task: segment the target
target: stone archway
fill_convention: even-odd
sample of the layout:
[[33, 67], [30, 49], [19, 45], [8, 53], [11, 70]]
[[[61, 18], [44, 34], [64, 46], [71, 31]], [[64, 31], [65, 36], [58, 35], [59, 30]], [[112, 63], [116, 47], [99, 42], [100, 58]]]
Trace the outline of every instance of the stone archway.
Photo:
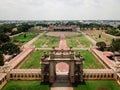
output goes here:
[[[75, 70], [74, 72], [75, 68], [75, 64], [74, 60], [69, 61], [68, 59], [68, 61], [64, 60], [60, 60], [58, 61], [51, 61], [50, 64], [50, 69], [49, 67], [50, 71], [50, 75], [49, 73], [50, 77], [50, 81], [48, 82], [52, 83], [57, 79], [57, 75], [61, 75], [62, 74], [67, 76], [68, 80], [72, 83], [76, 82], [75, 81], [75, 75], [74, 77], [75, 73]], [[57, 70], [58, 73], [56, 73]], [[57, 67], [57, 68], [56, 69], [56, 67]]]
[[79, 57], [75, 57], [72, 50], [71, 49], [69, 50], [55, 50], [54, 48], [53, 52], [52, 50], [49, 56], [45, 54], [44, 55], [42, 59], [40, 60], [42, 61], [41, 64], [41, 77], [43, 82], [47, 82], [54, 83], [56, 79], [56, 71], [59, 72], [67, 72], [67, 75], [69, 79], [69, 82], [72, 83], [76, 82], [83, 81], [83, 62], [82, 62], [83, 60], [79, 54]]

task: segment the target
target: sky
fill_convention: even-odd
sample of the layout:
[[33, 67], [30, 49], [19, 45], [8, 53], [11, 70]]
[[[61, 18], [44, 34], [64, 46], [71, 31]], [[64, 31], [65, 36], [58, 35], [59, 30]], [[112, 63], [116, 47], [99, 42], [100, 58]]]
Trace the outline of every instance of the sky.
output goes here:
[[120, 0], [0, 0], [0, 20], [120, 20]]

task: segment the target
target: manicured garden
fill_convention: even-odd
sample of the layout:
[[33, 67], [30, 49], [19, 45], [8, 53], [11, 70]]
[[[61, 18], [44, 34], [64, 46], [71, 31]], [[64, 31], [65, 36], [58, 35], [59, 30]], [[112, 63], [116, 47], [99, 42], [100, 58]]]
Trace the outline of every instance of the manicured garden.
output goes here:
[[22, 34], [13, 38], [12, 37], [12, 42], [24, 43], [29, 41], [35, 37], [36, 35], [37, 37], [37, 34], [29, 33], [25, 33], [27, 34]]
[[84, 61], [83, 68], [86, 69], [100, 69], [104, 68], [97, 59], [90, 51], [86, 50], [82, 50], [80, 51], [75, 51], [76, 53], [80, 52], [80, 53], [84, 58], [85, 60]]
[[49, 84], [43, 83], [42, 83], [39, 81], [10, 81], [5, 85], [7, 86], [3, 86], [5, 87], [1, 90], [50, 90], [50, 88]]
[[34, 52], [30, 54], [32, 55], [30, 55], [26, 58], [26, 62], [19, 68], [26, 69], [39, 68], [40, 68], [40, 59], [44, 52], [49, 53], [49, 51], [43, 51], [39, 50], [38, 51], [34, 51]]
[[67, 44], [70, 48], [70, 46], [75, 47], [88, 47], [93, 44], [86, 38], [81, 34], [81, 35], [71, 37], [67, 37]]
[[83, 83], [78, 84], [74, 84], [74, 90], [120, 90], [120, 86], [116, 83], [116, 81], [109, 80], [105, 80], [103, 81], [86, 81]]
[[35, 47], [39, 48], [42, 47], [52, 47], [53, 46], [58, 47], [60, 39], [59, 37], [49, 36], [45, 35], [43, 36], [38, 40], [34, 43]]
[[[99, 63], [99, 62], [94, 56], [92, 53], [87, 50], [81, 50], [80, 52], [82, 56], [83, 56], [85, 60], [84, 59], [84, 63], [83, 67], [86, 69], [100, 69], [104, 67]], [[27, 69], [34, 68], [40, 68], [40, 59], [44, 52], [44, 51], [38, 50], [39, 51], [35, 51], [30, 55], [26, 58], [26, 62], [19, 68], [25, 68], [23, 69], [27, 68], [25, 69], [29, 68]], [[45, 51], [46, 52], [49, 54], [49, 51]], [[77, 53], [80, 51], [75, 51]]]

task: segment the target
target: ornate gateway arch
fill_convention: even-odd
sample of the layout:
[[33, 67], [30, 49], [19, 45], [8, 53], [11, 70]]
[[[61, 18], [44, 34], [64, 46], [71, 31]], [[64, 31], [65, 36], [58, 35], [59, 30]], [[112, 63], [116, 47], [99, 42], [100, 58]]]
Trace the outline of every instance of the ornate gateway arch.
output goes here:
[[56, 74], [56, 64], [60, 62], [64, 62], [68, 64], [69, 66], [69, 70], [68, 77], [71, 83], [78, 82], [82, 82], [83, 80], [83, 58], [80, 54], [80, 53], [76, 56], [74, 55], [74, 51], [70, 49], [68, 50], [56, 50], [54, 47], [53, 51], [52, 49], [50, 53], [48, 56], [45, 52], [41, 59], [41, 70], [42, 82], [46, 82], [53, 83], [56, 79], [57, 75]]

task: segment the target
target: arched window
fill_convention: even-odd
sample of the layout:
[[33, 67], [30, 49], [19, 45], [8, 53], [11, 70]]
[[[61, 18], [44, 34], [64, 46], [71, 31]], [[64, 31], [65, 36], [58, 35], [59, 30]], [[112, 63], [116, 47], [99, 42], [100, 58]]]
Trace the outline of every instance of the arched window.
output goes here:
[[106, 78], [106, 74], [105, 73], [104, 78]]

